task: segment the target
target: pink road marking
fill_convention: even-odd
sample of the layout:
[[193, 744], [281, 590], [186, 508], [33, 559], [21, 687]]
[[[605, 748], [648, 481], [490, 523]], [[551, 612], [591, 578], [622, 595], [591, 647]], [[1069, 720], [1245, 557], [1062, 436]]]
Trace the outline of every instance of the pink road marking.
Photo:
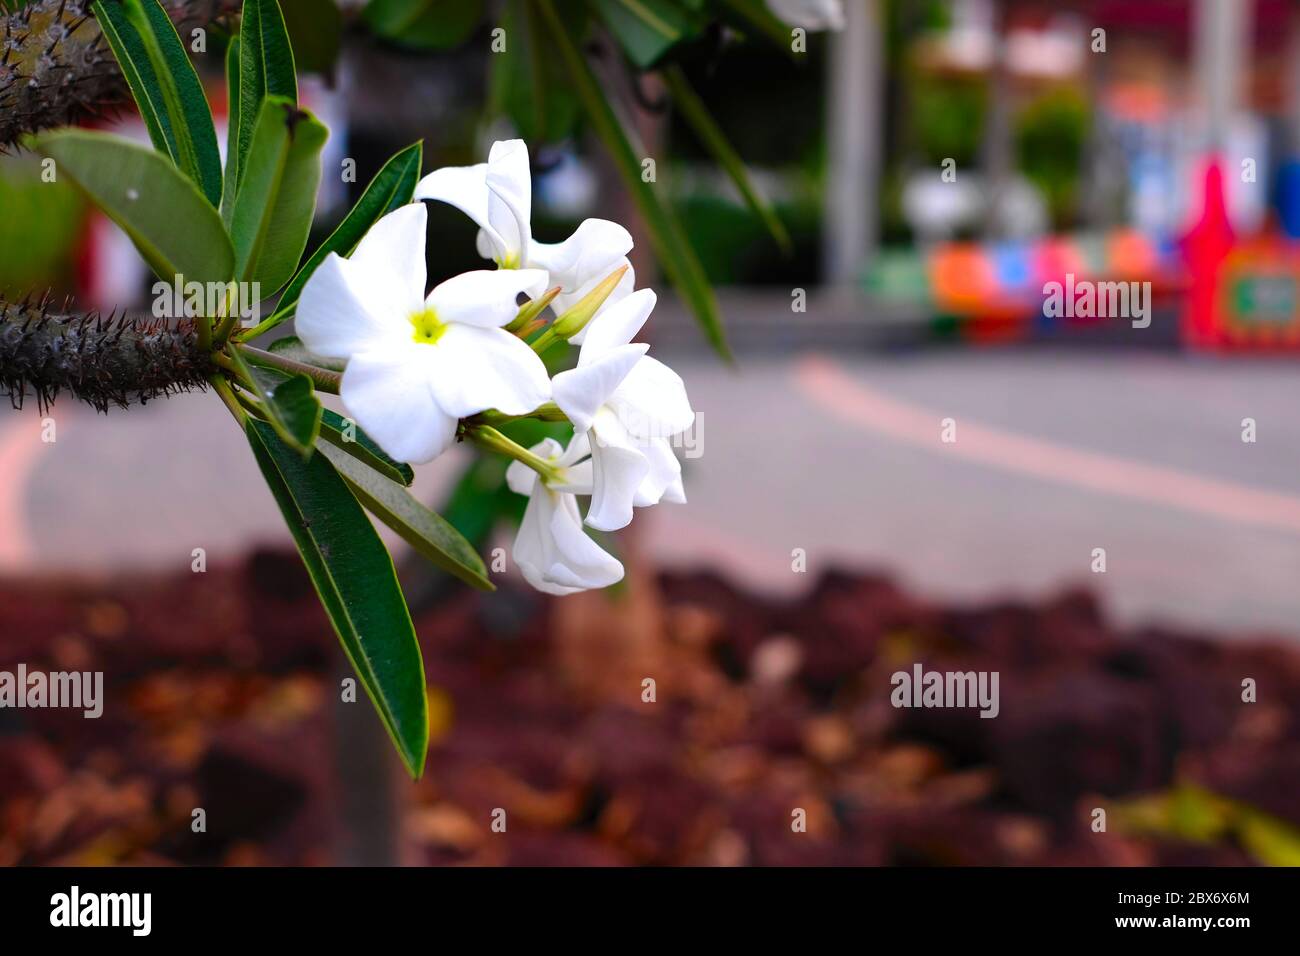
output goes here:
[[32, 474], [39, 460], [52, 445], [41, 440], [41, 420], [27, 416], [15, 416], [10, 419], [9, 427], [0, 427], [0, 473], [6, 477], [0, 484], [0, 568], [7, 571], [24, 569], [30, 565], [34, 550], [27, 523], [25, 494]]
[[[1013, 472], [1114, 495], [1244, 523], [1300, 532], [1300, 497], [1262, 490], [1233, 482], [1201, 477], [1173, 469], [1023, 436], [974, 422], [949, 412], [941, 414], [890, 397], [855, 380], [830, 358], [812, 355], [800, 361], [794, 374], [799, 388], [817, 404], [844, 421], [913, 445]], [[942, 417], [957, 419], [956, 442], [944, 444], [939, 441]]]

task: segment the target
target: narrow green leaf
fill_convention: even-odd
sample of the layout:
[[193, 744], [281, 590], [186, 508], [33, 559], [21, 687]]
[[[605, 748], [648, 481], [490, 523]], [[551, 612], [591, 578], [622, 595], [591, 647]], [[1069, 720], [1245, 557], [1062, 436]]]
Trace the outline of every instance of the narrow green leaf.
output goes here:
[[304, 456], [310, 455], [320, 430], [323, 409], [310, 380], [304, 375], [291, 375], [249, 363], [237, 347], [228, 353], [246, 378], [251, 382], [254, 393], [260, 401], [272, 427], [283, 440]]
[[96, 6], [95, 16], [126, 80], [152, 143], [158, 151], [176, 160], [175, 138], [171, 132], [159, 83], [141, 38], [128, 19], [122, 4], [114, 2], [102, 2]]
[[172, 22], [156, 0], [103, 0], [95, 6], [97, 17], [128, 82], [155, 147], [166, 154], [195, 183], [215, 207], [221, 196], [221, 167], [211, 112], [200, 82]]
[[[509, 55], [490, 57], [489, 85], [491, 110], [508, 116], [522, 138], [528, 141], [558, 142], [573, 133], [581, 116], [581, 105], [569, 86], [564, 68], [551, 53], [538, 12], [532, 0], [507, 0], [501, 11], [499, 22], [510, 41]], [[564, 6], [565, 28], [573, 37], [585, 34], [588, 12], [584, 4], [576, 3]]]
[[428, 743], [428, 714], [423, 662], [411, 619], [390, 557], [355, 497], [324, 454], [303, 460], [279, 439], [271, 426], [250, 417], [245, 429], [253, 453], [291, 532], [317, 592], [345, 651], [410, 773], [417, 779], [423, 771]]
[[408, 488], [414, 480], [414, 470], [407, 464], [394, 461], [354, 422], [326, 408], [323, 413], [320, 436], [374, 470]]
[[236, 274], [241, 280], [260, 283], [263, 298], [275, 293], [290, 279], [305, 248], [314, 212], [321, 171], [320, 155], [329, 131], [311, 115], [296, 108], [292, 102], [281, 97], [265, 98], [250, 150], [244, 159], [230, 227], [236, 255]]
[[341, 223], [315, 251], [290, 282], [277, 304], [276, 315], [282, 321], [292, 315], [303, 288], [311, 275], [331, 251], [346, 258], [374, 223], [388, 213], [410, 203], [421, 173], [422, 159], [422, 142], [417, 142], [396, 153], [373, 178], [360, 198]]
[[649, 230], [653, 248], [667, 275], [692, 310], [714, 348], [724, 359], [731, 360], [731, 354], [711, 287], [682, 227], [672, 210], [661, 201], [656, 190], [641, 179], [641, 160], [581, 51], [567, 34], [551, 0], [537, 0], [546, 19], [554, 46], [564, 61], [594, 129], [609, 151]]
[[606, 26], [633, 63], [643, 69], [653, 66], [674, 46], [697, 35], [705, 22], [673, 0], [591, 0]]
[[487, 576], [487, 570], [480, 557], [455, 528], [439, 515], [415, 499], [399, 484], [368, 467], [355, 457], [331, 445], [322, 445], [320, 451], [344, 478], [357, 499], [374, 515], [435, 565], [474, 587], [488, 591], [496, 589]]
[[191, 180], [186, 179], [163, 155], [119, 137], [85, 130], [66, 129], [39, 135], [33, 143], [38, 152], [55, 160], [57, 175], [69, 177], [92, 201], [126, 232], [157, 276], [170, 284], [179, 277], [200, 282], [229, 282], [234, 275], [234, 254], [219, 215]]
[[240, 42], [238, 36], [233, 36], [229, 42], [225, 62], [228, 111], [226, 160], [221, 201], [221, 211], [223, 222], [228, 230], [231, 224], [238, 181], [238, 168], [240, 155], [238, 141], [240, 126], [240, 95], [239, 91], [240, 61]]
[[717, 0], [732, 15], [727, 18], [740, 28], [750, 27], [757, 30], [792, 59], [802, 60], [807, 54], [794, 52], [792, 27], [773, 13], [765, 0]]
[[156, 73], [161, 82], [170, 125], [175, 136], [178, 155], [177, 164], [198, 186], [214, 207], [219, 203], [222, 190], [221, 161], [210, 107], [195, 69], [167, 13], [156, 0], [126, 0], [128, 12], [144, 40]]
[[745, 165], [689, 82], [680, 66], [674, 64], [666, 67], [662, 73], [673, 102], [701, 142], [732, 180], [751, 209], [761, 220], [786, 255], [791, 254], [793, 247], [789, 234], [771, 206], [760, 194], [751, 179]]
[[448, 49], [456, 47], [468, 39], [482, 17], [484, 8], [483, 0], [371, 0], [363, 14], [364, 19], [376, 35], [399, 45], [422, 49]]
[[282, 13], [276, 0], [245, 0], [240, 25], [238, 112], [232, 112], [232, 122], [237, 118], [236, 158], [237, 185], [241, 185], [248, 168], [247, 157], [261, 113], [263, 102], [268, 96], [284, 97], [297, 104], [297, 90], [295, 60]]

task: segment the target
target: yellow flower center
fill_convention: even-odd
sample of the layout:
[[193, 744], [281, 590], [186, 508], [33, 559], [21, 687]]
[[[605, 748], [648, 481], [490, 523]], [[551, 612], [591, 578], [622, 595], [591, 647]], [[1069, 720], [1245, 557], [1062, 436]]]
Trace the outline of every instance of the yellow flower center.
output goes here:
[[498, 260], [498, 266], [503, 269], [517, 269], [521, 267], [521, 255], [518, 253], [508, 253], [502, 260]]
[[413, 340], [418, 343], [429, 344], [435, 344], [441, 337], [447, 329], [447, 325], [438, 319], [436, 312], [431, 308], [427, 308], [422, 311], [410, 314], [409, 320], [414, 329]]

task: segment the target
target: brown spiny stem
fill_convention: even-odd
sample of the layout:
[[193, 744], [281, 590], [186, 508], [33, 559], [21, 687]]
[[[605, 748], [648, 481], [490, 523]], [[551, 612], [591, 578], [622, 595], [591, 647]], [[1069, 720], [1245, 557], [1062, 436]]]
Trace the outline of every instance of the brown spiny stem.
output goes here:
[[0, 302], [0, 393], [7, 392], [14, 407], [21, 408], [26, 397], [34, 396], [40, 409], [45, 410], [62, 391], [104, 412], [111, 406], [123, 407], [179, 392], [205, 388], [214, 369], [209, 353], [199, 348], [193, 321], [172, 322], [150, 318], [72, 313], [52, 308], [47, 298], [16, 303]]
[[[130, 103], [130, 91], [94, 16], [95, 3], [117, 0], [38, 0], [9, 14], [0, 14], [0, 152], [18, 146], [21, 136], [110, 114]], [[239, 10], [238, 0], [161, 0], [186, 43], [191, 30]]]

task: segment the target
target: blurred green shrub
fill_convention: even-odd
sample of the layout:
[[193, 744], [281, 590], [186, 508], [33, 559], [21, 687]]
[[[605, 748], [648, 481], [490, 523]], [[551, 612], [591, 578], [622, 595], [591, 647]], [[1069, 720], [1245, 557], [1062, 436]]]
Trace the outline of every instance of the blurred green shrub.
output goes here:
[[0, 268], [0, 293], [19, 295], [50, 288], [70, 290], [76, 237], [85, 215], [84, 203], [70, 182], [42, 182], [40, 158], [30, 154], [0, 156]]
[[1043, 192], [1055, 229], [1069, 229], [1077, 220], [1085, 147], [1091, 120], [1090, 106], [1082, 91], [1072, 86], [1056, 86], [1035, 97], [1017, 116], [1015, 134], [1018, 169]]

